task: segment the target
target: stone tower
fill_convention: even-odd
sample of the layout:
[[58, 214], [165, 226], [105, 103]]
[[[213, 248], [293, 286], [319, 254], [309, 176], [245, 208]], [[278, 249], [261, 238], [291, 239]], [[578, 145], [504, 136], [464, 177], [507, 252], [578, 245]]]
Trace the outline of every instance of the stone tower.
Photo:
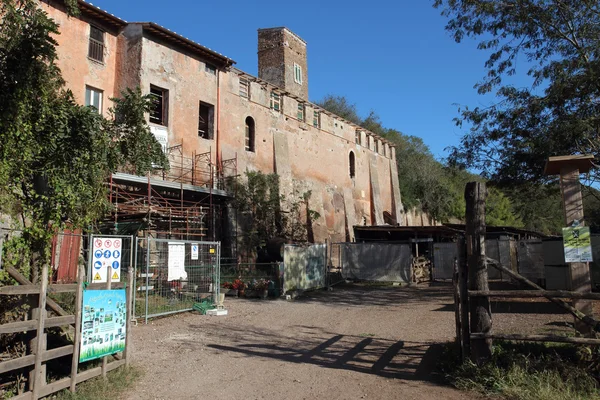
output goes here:
[[288, 92], [308, 101], [308, 78], [307, 63], [306, 42], [288, 29], [284, 27], [258, 29], [258, 74], [260, 78], [281, 88]]

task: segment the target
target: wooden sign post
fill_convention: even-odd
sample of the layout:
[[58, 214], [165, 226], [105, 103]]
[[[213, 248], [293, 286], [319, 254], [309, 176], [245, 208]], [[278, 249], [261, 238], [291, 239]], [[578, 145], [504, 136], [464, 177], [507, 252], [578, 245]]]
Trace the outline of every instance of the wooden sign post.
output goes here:
[[[582, 173], [588, 172], [592, 167], [593, 155], [575, 155], [571, 156], [566, 156], [550, 157], [547, 162], [545, 168], [545, 174], [550, 175], [560, 175], [560, 186], [563, 204], [565, 223], [565, 227], [570, 227], [574, 224], [584, 225], [584, 221], [583, 204], [579, 176]], [[588, 262], [569, 262], [571, 291], [585, 293], [590, 293], [592, 288]], [[574, 300], [573, 305], [576, 309], [591, 317], [592, 315], [592, 303], [588, 300]], [[591, 331], [589, 326], [576, 319], [575, 326], [578, 331], [584, 334], [590, 334]]]

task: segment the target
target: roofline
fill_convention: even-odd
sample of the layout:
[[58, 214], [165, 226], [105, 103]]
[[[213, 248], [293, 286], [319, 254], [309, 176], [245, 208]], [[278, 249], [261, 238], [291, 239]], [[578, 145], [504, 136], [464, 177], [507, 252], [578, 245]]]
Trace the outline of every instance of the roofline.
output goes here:
[[[310, 105], [315, 109], [325, 113], [325, 114], [333, 116], [348, 125], [365, 132], [369, 135], [379, 139], [384, 142], [387, 143], [390, 148], [395, 148], [398, 146], [389, 140], [364, 128], [363, 127], [345, 119], [332, 112], [329, 111], [323, 108], [318, 105], [307, 100], [302, 99], [294, 94], [290, 93], [279, 87], [269, 82], [255, 76], [247, 73], [237, 68], [233, 67], [233, 71], [238, 74], [249, 78], [263, 85], [270, 86], [274, 88], [282, 94], [295, 99], [301, 101]], [[264, 30], [271, 29], [279, 29], [277, 28], [268, 28]]]
[[307, 43], [307, 42], [291, 30], [288, 28], [284, 26], [279, 26], [281, 27], [264, 28], [260, 28], [257, 30], [258, 32], [265, 31], [272, 31], [285, 30], [288, 32], [303, 43], [306, 47]]
[[103, 22], [108, 23], [118, 28], [122, 28], [126, 27], [127, 23], [126, 21], [90, 3], [83, 0], [78, 0], [78, 5], [82, 13], [90, 14], [94, 17], [101, 19]]
[[160, 25], [153, 22], [135, 22], [130, 25], [139, 25], [146, 31], [157, 34], [173, 43], [183, 46], [195, 52], [201, 56], [214, 60], [221, 64], [220, 67], [225, 68], [229, 67], [236, 63], [235, 61], [213, 50], [176, 33]]

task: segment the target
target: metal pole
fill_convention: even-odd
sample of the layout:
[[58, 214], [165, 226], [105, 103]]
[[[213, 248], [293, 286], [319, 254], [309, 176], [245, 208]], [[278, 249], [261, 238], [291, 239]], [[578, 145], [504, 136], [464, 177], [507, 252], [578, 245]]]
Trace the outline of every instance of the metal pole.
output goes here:
[[146, 247], [147, 245], [146, 254], [146, 285], [145, 289], [146, 293], [145, 306], [145, 322], [147, 325], [148, 319], [148, 313], [149, 291], [149, 274], [150, 252], [150, 239], [149, 235], [147, 235], [146, 240]]

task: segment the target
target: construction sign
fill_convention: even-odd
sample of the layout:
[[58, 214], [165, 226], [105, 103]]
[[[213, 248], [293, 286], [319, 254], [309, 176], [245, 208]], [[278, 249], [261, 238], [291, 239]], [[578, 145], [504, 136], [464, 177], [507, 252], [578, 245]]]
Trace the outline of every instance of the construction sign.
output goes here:
[[92, 283], [100, 283], [107, 282], [108, 271], [110, 271], [111, 277], [111, 281], [118, 282], [120, 281], [121, 269], [121, 260], [122, 240], [119, 238], [95, 237], [93, 241], [92, 270]]

